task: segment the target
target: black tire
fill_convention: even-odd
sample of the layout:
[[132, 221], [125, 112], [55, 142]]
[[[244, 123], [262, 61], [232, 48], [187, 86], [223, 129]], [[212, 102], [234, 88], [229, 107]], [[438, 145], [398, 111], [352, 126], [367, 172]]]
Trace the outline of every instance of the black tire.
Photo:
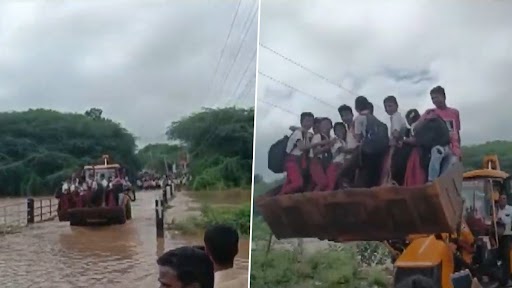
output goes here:
[[81, 213], [68, 213], [68, 215], [70, 226], [86, 226], [87, 224], [87, 220], [83, 217], [82, 217]]

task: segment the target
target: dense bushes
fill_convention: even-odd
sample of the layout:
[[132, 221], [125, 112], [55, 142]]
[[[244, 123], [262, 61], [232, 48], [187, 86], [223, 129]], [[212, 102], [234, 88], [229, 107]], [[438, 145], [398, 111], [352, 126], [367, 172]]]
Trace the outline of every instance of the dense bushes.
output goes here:
[[217, 224], [227, 224], [237, 229], [240, 234], [248, 237], [250, 233], [250, 217], [251, 209], [250, 202], [241, 206], [235, 207], [215, 207], [205, 204], [201, 208], [201, 212], [200, 216], [192, 216], [183, 221], [178, 223], [174, 223], [172, 228], [187, 234], [203, 231], [209, 226]]
[[253, 108], [247, 109], [231, 107], [216, 109], [204, 109], [200, 112], [193, 114], [178, 121], [173, 122], [166, 132], [169, 140], [179, 141], [184, 144], [191, 156], [190, 168], [193, 179], [191, 186], [194, 190], [213, 189], [224, 189], [228, 188], [250, 186], [252, 181], [252, 162], [253, 140], [254, 112]]
[[0, 196], [40, 195], [53, 193], [60, 182], [78, 170], [84, 165], [100, 160], [102, 155], [107, 154], [115, 161], [127, 168], [129, 172], [134, 173], [140, 168], [138, 159], [134, 156], [136, 146], [134, 137], [117, 123], [101, 117], [101, 110], [97, 109], [87, 116], [81, 114], [61, 113], [56, 111], [40, 109], [21, 112], [8, 112], [0, 113], [0, 169]]

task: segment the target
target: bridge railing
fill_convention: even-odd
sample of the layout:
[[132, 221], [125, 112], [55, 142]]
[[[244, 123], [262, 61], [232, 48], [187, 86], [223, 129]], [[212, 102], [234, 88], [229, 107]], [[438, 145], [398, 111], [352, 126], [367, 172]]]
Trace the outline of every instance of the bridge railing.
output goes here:
[[37, 199], [29, 198], [24, 201], [20, 201], [16, 203], [4, 205], [0, 206], [0, 234], [6, 234], [18, 231], [17, 230], [30, 224], [53, 220], [57, 215], [58, 200], [53, 198]]

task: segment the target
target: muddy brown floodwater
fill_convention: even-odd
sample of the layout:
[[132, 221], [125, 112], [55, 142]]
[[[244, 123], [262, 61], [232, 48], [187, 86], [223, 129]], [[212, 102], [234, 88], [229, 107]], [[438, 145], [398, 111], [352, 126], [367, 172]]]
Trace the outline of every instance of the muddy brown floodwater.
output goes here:
[[[168, 231], [164, 240], [156, 240], [154, 202], [156, 190], [137, 193], [137, 201], [133, 203], [133, 219], [124, 225], [118, 225], [102, 227], [70, 227], [68, 222], [53, 221], [35, 224], [23, 229], [21, 233], [0, 236], [0, 288], [22, 288], [27, 287], [42, 288], [95, 287], [114, 288], [121, 287], [125, 288], [158, 287], [157, 276], [156, 258], [165, 251], [179, 246], [203, 244], [200, 236], [184, 236]], [[235, 271], [233, 277], [247, 277], [248, 269], [249, 242], [243, 239], [240, 244], [240, 252], [235, 262]], [[184, 193], [179, 193], [174, 204], [178, 209], [180, 201], [193, 205], [193, 201]], [[171, 209], [169, 215], [179, 216]], [[4, 204], [0, 198], [0, 206]]]

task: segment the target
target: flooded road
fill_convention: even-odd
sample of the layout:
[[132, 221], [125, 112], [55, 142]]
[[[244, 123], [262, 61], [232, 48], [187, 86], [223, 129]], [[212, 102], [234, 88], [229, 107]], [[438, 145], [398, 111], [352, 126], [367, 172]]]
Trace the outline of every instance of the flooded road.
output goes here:
[[[202, 244], [201, 237], [185, 237], [168, 230], [165, 240], [156, 241], [154, 202], [156, 191], [138, 192], [136, 202], [132, 203], [133, 220], [126, 222], [128, 224], [103, 227], [70, 227], [68, 222], [53, 221], [35, 224], [23, 229], [22, 233], [0, 236], [0, 287], [5, 288], [11, 287], [15, 288], [32, 287], [48, 288], [89, 287], [134, 287], [158, 287], [156, 260], [157, 256], [170, 249], [185, 245]], [[248, 263], [248, 240], [242, 240], [238, 257], [235, 263], [235, 268], [243, 276], [247, 275]], [[179, 201], [190, 201], [186, 194], [177, 196], [177, 203], [170, 203], [179, 207]], [[171, 208], [169, 215], [177, 215]]]

